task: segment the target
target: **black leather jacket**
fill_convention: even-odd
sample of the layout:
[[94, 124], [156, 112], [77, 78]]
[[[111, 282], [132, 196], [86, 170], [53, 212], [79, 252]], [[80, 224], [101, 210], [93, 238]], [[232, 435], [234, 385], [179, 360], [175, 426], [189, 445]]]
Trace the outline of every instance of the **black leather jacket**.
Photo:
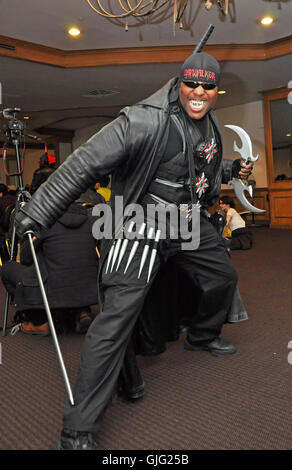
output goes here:
[[[54, 223], [74, 200], [92, 184], [99, 180], [104, 175], [113, 174], [112, 187], [112, 196], [123, 195], [124, 205], [140, 201], [140, 197], [144, 195], [150, 182], [154, 176], [164, 151], [168, 136], [169, 124], [169, 110], [168, 93], [171, 87], [176, 83], [178, 79], [172, 79], [161, 89], [147, 99], [133, 106], [124, 108], [117, 119], [107, 125], [71, 154], [66, 160], [35, 193], [30, 201], [20, 211], [25, 214], [42, 226], [49, 227]], [[221, 182], [226, 183], [231, 179], [232, 161], [228, 160], [222, 160], [222, 150], [221, 135], [215, 115], [211, 111], [210, 115], [218, 131], [221, 151], [219, 157], [221, 159], [212, 192], [212, 198], [219, 197]], [[22, 233], [21, 216], [18, 216], [17, 232]]]

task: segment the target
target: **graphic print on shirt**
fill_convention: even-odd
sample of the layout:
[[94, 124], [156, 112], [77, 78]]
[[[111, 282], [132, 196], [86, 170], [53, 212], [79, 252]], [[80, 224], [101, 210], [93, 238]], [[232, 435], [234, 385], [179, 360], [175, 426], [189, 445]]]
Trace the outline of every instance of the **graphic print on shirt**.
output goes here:
[[209, 187], [209, 183], [207, 178], [206, 177], [204, 172], [203, 171], [202, 175], [196, 178], [195, 179], [195, 184], [196, 192], [198, 196], [198, 198], [201, 198], [202, 194], [204, 194]]
[[206, 142], [200, 145], [198, 149], [200, 157], [206, 160], [208, 164], [212, 161], [214, 157], [217, 152], [217, 145], [215, 141], [215, 138], [212, 138], [211, 141], [206, 143]]

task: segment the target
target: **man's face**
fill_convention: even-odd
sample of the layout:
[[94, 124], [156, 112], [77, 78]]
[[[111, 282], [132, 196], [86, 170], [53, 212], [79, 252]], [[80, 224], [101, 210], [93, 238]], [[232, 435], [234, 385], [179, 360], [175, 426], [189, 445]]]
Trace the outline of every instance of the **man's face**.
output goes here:
[[207, 112], [212, 108], [213, 108], [217, 100], [218, 89], [217, 85], [213, 90], [205, 90], [201, 85], [196, 88], [192, 88], [187, 86], [184, 82], [180, 82], [179, 97], [181, 104], [189, 116], [190, 118], [198, 120], [204, 117]]

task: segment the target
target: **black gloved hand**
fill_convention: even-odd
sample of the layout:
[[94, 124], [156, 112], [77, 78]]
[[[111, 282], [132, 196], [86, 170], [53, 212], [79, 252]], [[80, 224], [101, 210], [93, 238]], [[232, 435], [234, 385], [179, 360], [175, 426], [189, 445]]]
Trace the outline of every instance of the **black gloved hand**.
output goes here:
[[250, 161], [246, 163], [243, 159], [237, 159], [233, 161], [232, 168], [232, 176], [236, 178], [245, 179], [246, 179], [251, 175], [253, 168], [253, 162], [250, 162]]
[[24, 235], [24, 233], [28, 231], [32, 231], [35, 236], [37, 237], [40, 235], [41, 225], [22, 211], [22, 209], [21, 209], [16, 213], [15, 218], [15, 227], [16, 233], [20, 236]]

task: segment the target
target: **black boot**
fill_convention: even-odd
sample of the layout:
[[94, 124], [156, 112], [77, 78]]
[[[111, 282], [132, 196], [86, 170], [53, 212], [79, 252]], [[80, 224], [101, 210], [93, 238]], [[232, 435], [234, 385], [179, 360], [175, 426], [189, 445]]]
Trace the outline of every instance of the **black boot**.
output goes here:
[[135, 401], [141, 399], [144, 395], [144, 391], [145, 385], [142, 377], [137, 363], [136, 356], [133, 344], [131, 339], [127, 348], [122, 369], [119, 376], [118, 385], [118, 394], [123, 398], [129, 401]]
[[60, 440], [59, 443], [58, 450], [96, 450], [98, 449], [96, 444], [92, 437], [92, 433], [84, 431], [77, 431], [69, 429], [64, 428], [61, 432]]
[[204, 350], [209, 351], [212, 355], [216, 356], [233, 354], [237, 351], [235, 345], [231, 342], [225, 341], [218, 337], [212, 340], [213, 341], [192, 342], [188, 336], [184, 343], [184, 349], [193, 351]]

